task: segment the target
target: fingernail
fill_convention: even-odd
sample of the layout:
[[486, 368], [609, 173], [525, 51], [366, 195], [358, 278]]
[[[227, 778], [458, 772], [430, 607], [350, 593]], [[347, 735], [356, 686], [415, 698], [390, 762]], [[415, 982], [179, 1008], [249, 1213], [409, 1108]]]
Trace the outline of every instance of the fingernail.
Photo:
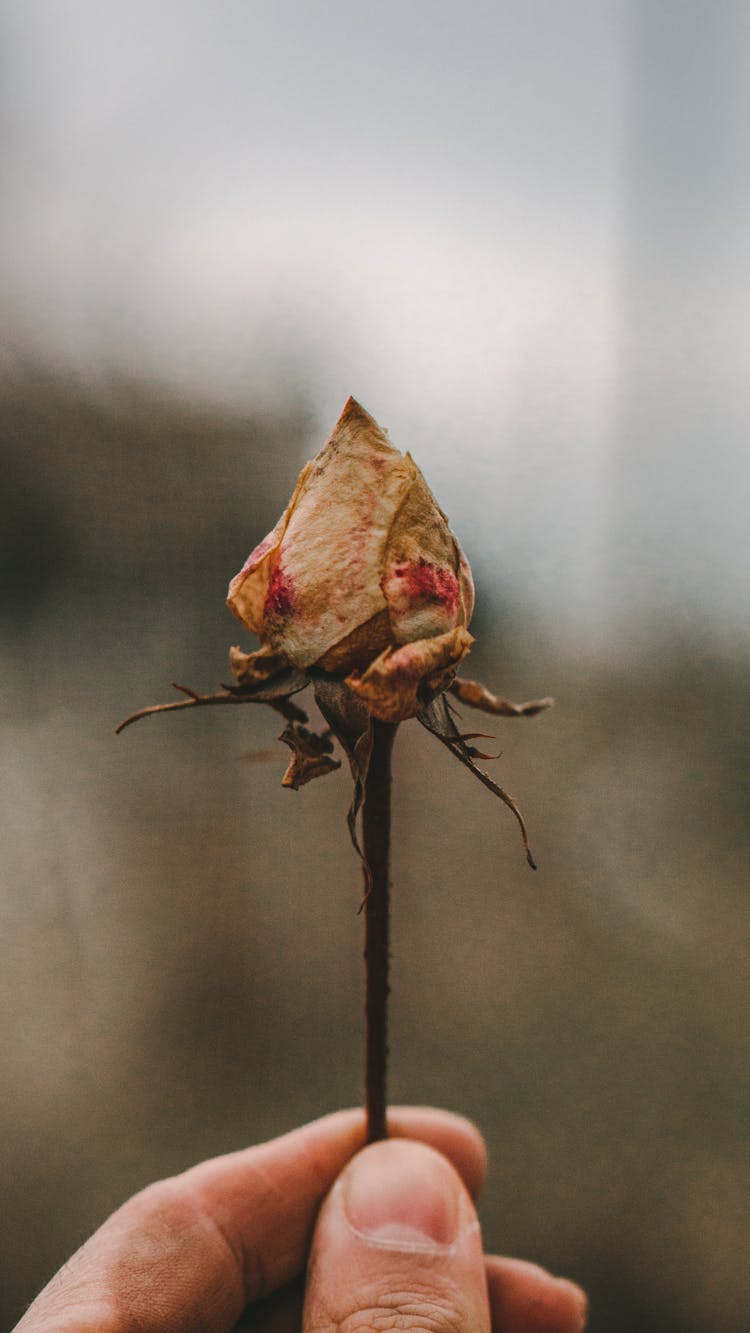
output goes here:
[[422, 1144], [404, 1140], [390, 1140], [368, 1146], [352, 1160], [343, 1177], [344, 1205], [349, 1225], [356, 1234], [372, 1243], [399, 1249], [439, 1249], [449, 1247], [457, 1237], [462, 1186], [453, 1168], [440, 1154]]

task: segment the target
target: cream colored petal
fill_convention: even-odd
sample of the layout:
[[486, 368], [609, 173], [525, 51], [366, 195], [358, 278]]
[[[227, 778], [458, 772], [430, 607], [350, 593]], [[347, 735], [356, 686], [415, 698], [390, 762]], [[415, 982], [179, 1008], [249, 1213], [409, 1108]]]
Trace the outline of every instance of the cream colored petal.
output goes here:
[[297, 501], [306, 484], [312, 464], [308, 463], [299, 475], [291, 500], [272, 531], [256, 546], [237, 575], [230, 581], [227, 597], [227, 603], [236, 618], [257, 634], [262, 636], [264, 607], [273, 570], [281, 543]]
[[469, 652], [474, 637], [462, 627], [456, 627], [451, 632], [407, 644], [397, 649], [386, 649], [370, 666], [364, 674], [355, 673], [347, 677], [346, 684], [367, 706], [372, 715], [383, 721], [400, 722], [416, 715], [420, 708], [418, 690], [423, 681], [434, 686], [445, 684], [448, 674]]
[[325, 447], [303, 470], [290, 503], [274, 529], [254, 551], [230, 585], [228, 602], [236, 617], [301, 670], [315, 664], [341, 674], [368, 661], [390, 643], [402, 644], [443, 634], [468, 623], [473, 599], [470, 572], [443, 514], [409, 454], [402, 457], [370, 415], [350, 397]]
[[269, 579], [263, 609], [263, 636], [301, 669], [313, 664], [348, 636], [387, 608], [381, 585], [385, 547], [393, 519], [414, 477], [414, 464], [392, 447], [375, 421], [351, 398], [324, 448], [311, 464], [306, 484], [293, 509]]
[[454, 538], [459, 560], [458, 573], [462, 610], [462, 618], [461, 622], [466, 628], [470, 624], [473, 612], [475, 599], [475, 589], [471, 569], [468, 561], [456, 538]]
[[446, 633], [465, 621], [459, 566], [460, 550], [443, 514], [418, 468], [414, 465], [413, 480], [392, 525], [386, 553], [383, 588], [390, 614], [394, 640], [401, 644]]

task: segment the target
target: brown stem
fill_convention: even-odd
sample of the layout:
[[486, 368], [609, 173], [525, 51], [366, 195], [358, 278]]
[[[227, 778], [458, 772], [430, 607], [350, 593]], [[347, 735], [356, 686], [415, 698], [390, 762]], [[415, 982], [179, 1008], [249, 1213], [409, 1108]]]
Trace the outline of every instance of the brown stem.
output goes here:
[[374, 720], [372, 749], [366, 781], [362, 817], [363, 854], [370, 875], [366, 874], [364, 912], [365, 916], [366, 1012], [366, 1091], [367, 1143], [387, 1138], [386, 1108], [387, 1038], [387, 1003], [389, 991], [389, 895], [391, 756], [397, 725]]

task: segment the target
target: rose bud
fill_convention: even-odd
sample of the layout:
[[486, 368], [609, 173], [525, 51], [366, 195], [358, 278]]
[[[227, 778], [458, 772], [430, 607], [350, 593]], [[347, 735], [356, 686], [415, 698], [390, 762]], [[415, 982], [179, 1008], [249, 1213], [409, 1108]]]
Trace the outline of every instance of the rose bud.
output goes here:
[[[394, 725], [414, 717], [514, 813], [520, 828], [528, 862], [534, 866], [524, 821], [514, 799], [474, 762], [494, 758], [469, 743], [482, 734], [458, 730], [454, 701], [501, 717], [531, 717], [550, 706], [548, 698], [517, 704], [491, 692], [478, 682], [456, 677], [456, 668], [474, 643], [468, 628], [473, 608], [473, 585], [469, 566], [446, 519], [409, 454], [402, 456], [368, 413], [350, 397], [325, 447], [302, 471], [289, 504], [271, 533], [256, 547], [229, 586], [227, 602], [235, 616], [261, 639], [261, 649], [249, 654], [236, 647], [229, 651], [235, 682], [210, 695], [176, 684], [181, 700], [140, 709], [119, 724], [118, 732], [145, 715], [203, 706], [264, 703], [282, 715], [288, 723], [280, 738], [293, 752], [282, 784], [295, 789], [340, 767], [332, 752], [335, 737], [349, 761], [354, 783], [348, 821], [352, 841], [362, 857], [369, 883], [371, 869], [357, 836], [357, 818], [365, 795], [371, 759], [383, 724]], [[291, 699], [309, 686], [326, 725], [321, 735], [307, 729], [307, 714]]]
[[272, 532], [257, 546], [229, 586], [228, 605], [239, 620], [261, 638], [262, 648], [252, 655], [232, 650], [232, 667], [239, 684], [255, 684], [287, 666], [341, 676], [374, 717], [391, 723], [415, 716], [429, 696], [447, 686], [473, 641], [468, 629], [473, 607], [473, 587], [470, 568], [446, 519], [409, 454], [401, 455], [370, 415], [350, 397], [324, 449], [302, 470], [290, 502]]

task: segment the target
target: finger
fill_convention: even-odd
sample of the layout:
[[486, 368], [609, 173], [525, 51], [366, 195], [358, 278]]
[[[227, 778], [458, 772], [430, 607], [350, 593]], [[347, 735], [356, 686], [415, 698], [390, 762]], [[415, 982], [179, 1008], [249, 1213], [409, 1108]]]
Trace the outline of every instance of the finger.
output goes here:
[[448, 1111], [427, 1107], [395, 1107], [388, 1110], [388, 1130], [392, 1137], [414, 1139], [427, 1143], [451, 1161], [461, 1177], [474, 1202], [478, 1200], [487, 1172], [487, 1150], [479, 1130], [471, 1122]]
[[[246, 1306], [284, 1285], [303, 1270], [318, 1206], [347, 1161], [364, 1143], [364, 1116], [359, 1110], [336, 1113], [274, 1141], [203, 1163], [174, 1178], [149, 1187], [118, 1210], [73, 1258], [40, 1295], [17, 1327], [17, 1333], [59, 1333], [95, 1329], [100, 1333], [120, 1333], [142, 1325], [154, 1333], [224, 1333], [232, 1328]], [[394, 1109], [389, 1122], [394, 1133], [435, 1143], [465, 1174], [473, 1189], [480, 1183], [486, 1154], [477, 1129], [458, 1117], [426, 1108]]]
[[554, 1277], [542, 1268], [526, 1261], [490, 1256], [486, 1261], [489, 1300], [493, 1333], [581, 1333], [585, 1327], [587, 1315], [587, 1299], [581, 1288], [567, 1280]]
[[250, 1307], [235, 1327], [232, 1333], [299, 1333], [302, 1325], [302, 1315], [304, 1296], [304, 1281], [302, 1275], [283, 1288], [266, 1299]]
[[489, 1333], [490, 1323], [484, 1262], [478, 1221], [469, 1194], [451, 1163], [432, 1148], [400, 1138], [373, 1144], [357, 1155], [344, 1171], [323, 1206], [314, 1235], [303, 1316], [303, 1333], [330, 1333], [343, 1328], [397, 1328], [401, 1330], [447, 1329], [475, 1333]]

